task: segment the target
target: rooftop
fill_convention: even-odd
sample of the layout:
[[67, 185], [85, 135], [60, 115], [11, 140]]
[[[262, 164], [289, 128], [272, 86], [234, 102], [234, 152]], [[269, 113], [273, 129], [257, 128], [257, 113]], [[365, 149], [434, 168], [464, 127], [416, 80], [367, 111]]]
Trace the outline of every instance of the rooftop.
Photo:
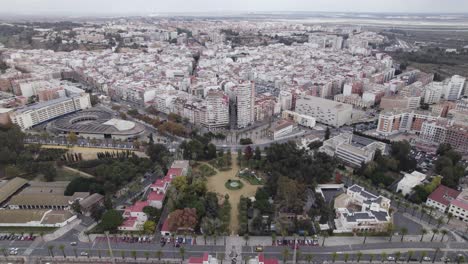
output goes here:
[[450, 202], [458, 196], [461, 192], [445, 186], [443, 185], [439, 185], [428, 197], [428, 198], [437, 202], [446, 205], [444, 206], [449, 206]]
[[17, 177], [10, 180], [7, 183], [0, 187], [0, 203], [2, 203], [15, 193], [22, 187], [28, 183], [28, 181], [22, 178]]

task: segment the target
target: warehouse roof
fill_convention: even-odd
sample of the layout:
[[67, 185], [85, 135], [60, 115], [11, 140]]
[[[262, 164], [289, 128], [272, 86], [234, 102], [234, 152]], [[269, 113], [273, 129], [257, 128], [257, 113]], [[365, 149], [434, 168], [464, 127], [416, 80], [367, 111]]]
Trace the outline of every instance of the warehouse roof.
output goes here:
[[4, 202], [21, 188], [28, 183], [28, 181], [22, 178], [17, 177], [7, 182], [7, 183], [0, 187], [0, 203]]

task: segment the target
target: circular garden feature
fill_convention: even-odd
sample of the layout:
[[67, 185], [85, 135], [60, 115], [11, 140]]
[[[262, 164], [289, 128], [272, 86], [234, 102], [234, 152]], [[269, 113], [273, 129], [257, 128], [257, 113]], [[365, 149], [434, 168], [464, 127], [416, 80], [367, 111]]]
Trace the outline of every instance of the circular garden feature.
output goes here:
[[238, 190], [242, 188], [243, 187], [243, 183], [239, 180], [235, 179], [228, 179], [226, 183], [225, 182], [225, 187], [230, 190]]

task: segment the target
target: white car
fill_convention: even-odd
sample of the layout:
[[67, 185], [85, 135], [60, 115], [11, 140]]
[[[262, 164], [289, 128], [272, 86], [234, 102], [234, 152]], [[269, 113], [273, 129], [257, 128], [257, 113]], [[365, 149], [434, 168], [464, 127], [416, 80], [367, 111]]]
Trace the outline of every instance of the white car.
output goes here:
[[431, 261], [431, 258], [427, 256], [425, 256], [424, 258], [423, 256], [423, 261], [427, 261], [425, 262]]
[[395, 257], [391, 256], [388, 256], [387, 259], [389, 261], [395, 261]]
[[90, 255], [86, 252], [81, 252], [80, 255], [83, 256], [87, 256]]

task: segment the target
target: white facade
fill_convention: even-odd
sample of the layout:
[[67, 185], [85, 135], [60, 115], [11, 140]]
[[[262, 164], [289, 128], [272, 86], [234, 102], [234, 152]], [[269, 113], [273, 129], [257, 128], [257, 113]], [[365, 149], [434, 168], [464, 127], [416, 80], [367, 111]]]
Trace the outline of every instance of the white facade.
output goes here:
[[292, 95], [290, 92], [286, 91], [281, 91], [279, 95], [279, 99], [281, 108], [281, 110], [290, 110], [292, 107]]
[[306, 115], [314, 117], [319, 122], [336, 127], [339, 127], [344, 125], [351, 120], [352, 110], [352, 105], [337, 102], [317, 97], [311, 96], [300, 96], [296, 102], [296, 112]]
[[468, 190], [464, 190], [459, 194], [457, 198], [451, 201], [448, 211], [450, 213], [455, 217], [460, 220], [466, 222], [468, 222]]
[[224, 92], [212, 90], [207, 93], [206, 100], [206, 109], [205, 122], [202, 124], [209, 129], [225, 127], [229, 125], [229, 100], [228, 96], [223, 93]]
[[12, 122], [18, 125], [20, 128], [24, 130], [41, 123], [66, 114], [85, 109], [90, 108], [91, 104], [90, 97], [88, 93], [83, 93], [80, 95], [76, 95], [69, 98], [60, 98], [29, 106], [25, 108], [17, 110], [10, 115]]
[[426, 175], [422, 173], [415, 171], [410, 174], [409, 173], [405, 173], [403, 179], [401, 179], [398, 183], [396, 191], [400, 192], [404, 195], [407, 195], [411, 193], [413, 188], [418, 185], [419, 185], [426, 179]]
[[444, 94], [444, 98], [447, 100], [451, 101], [458, 100], [460, 97], [463, 90], [465, 84], [466, 78], [463, 77], [458, 75], [454, 75], [450, 80], [445, 87]]
[[254, 83], [242, 83], [237, 86], [236, 93], [236, 98], [237, 120], [237, 127], [242, 128], [246, 127], [250, 125], [254, 122], [254, 112], [255, 96], [255, 92]]
[[286, 110], [282, 112], [282, 118], [287, 119], [285, 118], [291, 119], [298, 124], [305, 127], [311, 128], [315, 127], [316, 123], [316, 119], [314, 117], [306, 115], [295, 113], [297, 112], [291, 111]]
[[441, 98], [444, 87], [442, 82], [432, 82], [425, 87], [424, 99], [424, 103], [429, 104], [435, 104], [439, 103]]
[[335, 156], [340, 159], [347, 163], [355, 166], [359, 166], [363, 163], [367, 163], [373, 160], [376, 150], [379, 149], [383, 152], [385, 151], [386, 144], [378, 141], [373, 142], [366, 146], [362, 147], [357, 146], [352, 144], [352, 140], [353, 136], [351, 133], [344, 133], [337, 136], [331, 138], [323, 142], [323, 146], [319, 148], [319, 151], [325, 153], [330, 156]]

